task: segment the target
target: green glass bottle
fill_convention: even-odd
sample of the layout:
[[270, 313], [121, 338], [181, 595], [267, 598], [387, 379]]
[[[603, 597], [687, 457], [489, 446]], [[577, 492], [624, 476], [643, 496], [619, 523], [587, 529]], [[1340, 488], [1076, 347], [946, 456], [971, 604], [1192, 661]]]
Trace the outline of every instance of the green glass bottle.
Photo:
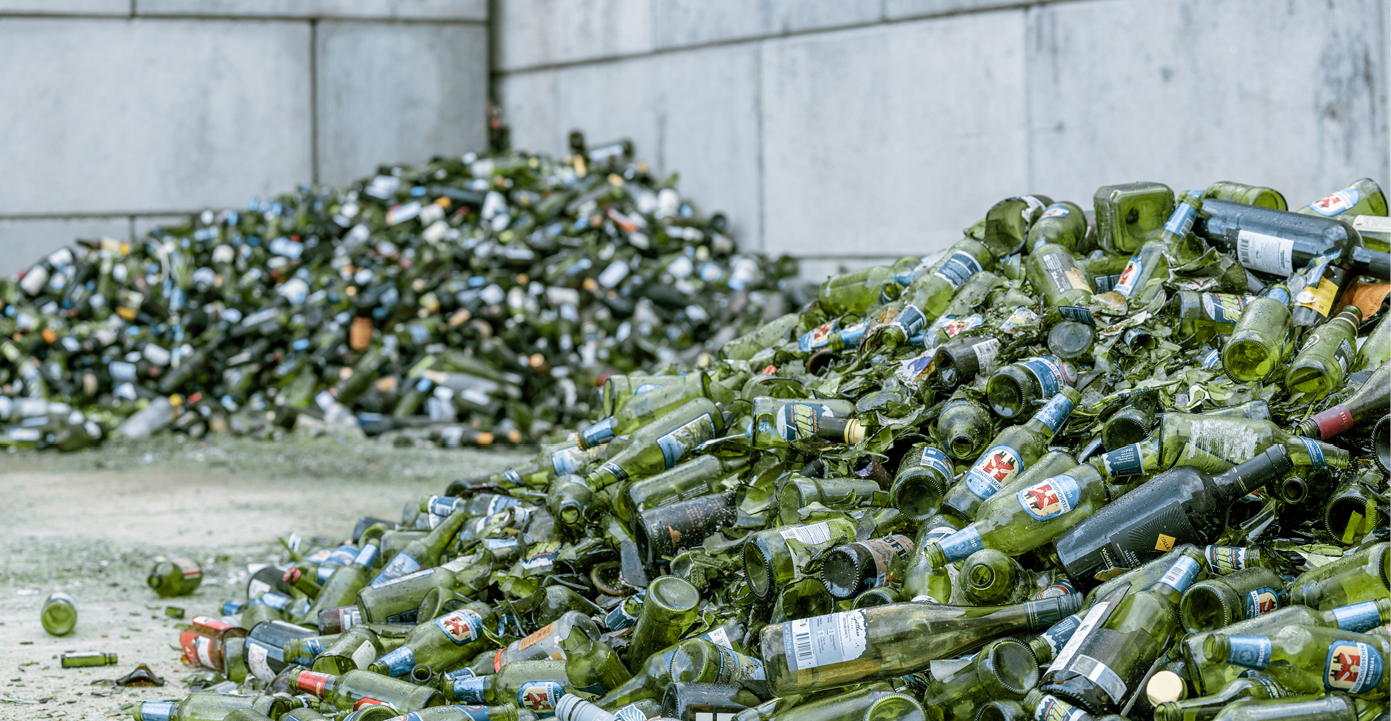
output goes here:
[[456, 705], [474, 705], [519, 704], [521, 694], [528, 684], [550, 682], [560, 685], [563, 691], [575, 690], [566, 672], [566, 660], [539, 659], [511, 662], [495, 673], [481, 676], [448, 679], [441, 681], [441, 691], [447, 704]]
[[1263, 381], [1272, 375], [1280, 362], [1290, 350], [1292, 321], [1289, 308], [1290, 294], [1286, 285], [1278, 284], [1251, 302], [1243, 312], [1222, 350], [1223, 367], [1231, 378], [1239, 382]]
[[905, 574], [908, 561], [913, 556], [914, 545], [912, 540], [902, 535], [892, 535], [883, 537], [854, 542], [834, 547], [822, 557], [820, 578], [828, 593], [838, 601], [855, 597], [867, 590], [899, 583]]
[[668, 383], [638, 392], [616, 407], [611, 415], [587, 427], [577, 435], [578, 447], [583, 450], [608, 442], [617, 436], [634, 431], [691, 400], [701, 397], [711, 397], [712, 382], [706, 373], [698, 371], [682, 376], [682, 382]]
[[882, 330], [881, 343], [890, 348], [897, 347], [924, 329], [941, 315], [956, 292], [974, 275], [988, 269], [992, 265], [993, 255], [985, 245], [975, 240], [965, 239], [950, 247], [942, 258], [926, 268], [924, 272], [916, 273], [895, 305], [900, 307], [899, 314]]
[[402, 645], [376, 659], [368, 668], [372, 672], [395, 677], [405, 676], [418, 664], [424, 664], [433, 669], [447, 669], [476, 655], [492, 643], [483, 632], [485, 624], [493, 617], [490, 608], [483, 603], [472, 603], [463, 608], [415, 626]]
[[1293, 625], [1284, 627], [1270, 635], [1210, 633], [1204, 641], [1204, 653], [1211, 659], [1264, 672], [1283, 687], [1294, 693], [1338, 692], [1361, 697], [1386, 698], [1386, 659], [1391, 656], [1391, 639], [1316, 626]]
[[1242, 314], [1256, 296], [1221, 293], [1200, 293], [1193, 291], [1179, 290], [1165, 307], [1162, 314], [1171, 327], [1177, 331], [1176, 341], [1185, 346], [1194, 346], [1210, 340], [1217, 336], [1227, 336], [1231, 334]]
[[1021, 415], [1035, 404], [1051, 398], [1074, 385], [1077, 379], [1076, 369], [1066, 361], [1050, 356], [1029, 358], [1000, 368], [987, 381], [986, 390], [989, 401], [995, 413], [1005, 418], [1013, 418]]
[[936, 425], [936, 437], [949, 456], [957, 461], [977, 458], [989, 440], [992, 427], [990, 411], [983, 405], [971, 399], [963, 389], [953, 394], [941, 411]]
[[1219, 181], [1208, 186], [1203, 193], [1203, 199], [1213, 199], [1271, 208], [1278, 210], [1287, 210], [1287, 204], [1283, 195], [1272, 188], [1261, 186], [1254, 186], [1228, 181]]
[[[1367, 601], [1333, 608], [1326, 611], [1318, 611], [1305, 606], [1294, 605], [1222, 628], [1221, 633], [1240, 635], [1267, 635], [1276, 633], [1282, 628], [1296, 625], [1311, 626], [1315, 625], [1355, 633], [1367, 633], [1391, 619], [1391, 599], [1384, 596], [1375, 601]], [[1201, 632], [1188, 635], [1180, 641], [1180, 646], [1194, 690], [1201, 694], [1215, 693], [1243, 673], [1246, 669], [1228, 664], [1207, 654], [1205, 648], [1206, 638], [1214, 632]]]
[[793, 540], [812, 554], [855, 540], [857, 524], [848, 518], [830, 518], [821, 521], [790, 526], [777, 527], [750, 534], [743, 544], [742, 555], [745, 577], [754, 593], [760, 598], [770, 599], [775, 591], [791, 582], [796, 576], [793, 550], [788, 544]]
[[1168, 279], [1169, 255], [1176, 252], [1176, 247], [1190, 231], [1202, 207], [1202, 191], [1190, 190], [1184, 194], [1160, 232], [1158, 237], [1145, 243], [1136, 254], [1131, 257], [1113, 290], [1127, 298], [1135, 298], [1143, 303], [1149, 297], [1140, 294], [1152, 278]]
[[950, 535], [964, 524], [953, 515], [937, 514], [920, 524], [919, 534], [915, 540], [915, 553], [909, 562], [902, 588], [904, 597], [909, 600], [945, 604], [949, 603], [953, 589], [953, 578], [957, 575], [954, 566], [935, 566], [927, 562], [924, 550], [927, 545]]
[[1035, 290], [1042, 295], [1048, 307], [1083, 305], [1091, 299], [1095, 289], [1092, 279], [1088, 273], [1078, 265], [1073, 255], [1066, 247], [1056, 244], [1046, 244], [1032, 251], [1025, 261], [1026, 277]]
[[1269, 551], [1256, 547], [1221, 546], [1211, 545], [1205, 547], [1204, 553], [1209, 571], [1213, 576], [1225, 576], [1247, 568], [1260, 567], [1278, 571], [1281, 567]]
[[626, 522], [643, 513], [663, 505], [717, 492], [723, 480], [733, 477], [748, 464], [749, 458], [742, 456], [730, 458], [712, 455], [703, 455], [686, 461], [668, 470], [630, 485], [614, 505], [615, 514], [622, 520]]
[[270, 696], [249, 696], [201, 692], [195, 692], [180, 701], [147, 701], [136, 704], [131, 714], [135, 721], [221, 721], [237, 710], [244, 709], [254, 710], [278, 719], [299, 703], [289, 698]]
[[373, 699], [379, 702], [392, 705], [402, 713], [444, 704], [444, 698], [438, 690], [427, 686], [418, 686], [407, 681], [367, 671], [353, 670], [341, 675], [326, 674], [305, 670], [289, 672], [289, 686], [292, 690], [312, 695], [341, 710], [353, 709], [364, 699]]
[[1102, 426], [1101, 436], [1104, 448], [1109, 451], [1141, 441], [1148, 436], [1153, 429], [1157, 413], [1161, 408], [1156, 394], [1145, 393], [1135, 397], [1131, 402], [1114, 413]]
[[835, 443], [854, 444], [863, 439], [865, 431], [859, 421], [852, 417], [855, 412], [854, 404], [844, 400], [830, 400], [820, 401], [758, 397], [753, 399], [752, 421], [747, 432], [754, 448], [766, 450], [783, 449], [795, 443], [812, 447], [827, 446]]
[[928, 563], [937, 566], [962, 560], [981, 549], [990, 548], [1015, 556], [1045, 545], [1107, 503], [1110, 497], [1104, 477], [1090, 464], [1079, 464], [1062, 474], [1043, 479], [1011, 493], [1000, 493], [986, 500], [976, 509], [974, 522], [951, 535], [927, 545], [922, 551]]
[[906, 267], [910, 268], [918, 262], [916, 258], [905, 258], [893, 266], [875, 266], [830, 277], [821, 284], [818, 295], [819, 305], [828, 317], [842, 316], [848, 314], [862, 314], [872, 305], [880, 299], [881, 288], [884, 284], [893, 280], [897, 268]]
[[1157, 428], [1147, 439], [1102, 455], [1102, 473], [1110, 478], [1156, 473], [1169, 468], [1187, 466], [1210, 474], [1230, 469], [1240, 462], [1276, 445], [1283, 446], [1297, 468], [1346, 468], [1350, 461], [1349, 453], [1333, 445], [1290, 434], [1271, 421], [1235, 416], [1200, 415], [1176, 413], [1164, 413]]
[[77, 609], [74, 601], [68, 594], [60, 592], [54, 592], [47, 597], [42, 607], [40, 618], [42, 624], [46, 632], [54, 636], [64, 636], [70, 634], [74, 629], [77, 619]]
[[888, 505], [889, 494], [881, 490], [879, 483], [871, 479], [843, 478], [813, 479], [794, 474], [788, 477], [778, 488], [779, 518], [784, 525], [793, 525], [801, 522], [799, 511], [815, 502], [836, 510], [852, 510], [859, 507], [884, 507]]
[[172, 597], [190, 594], [197, 589], [202, 579], [201, 569], [195, 560], [184, 558], [165, 559], [159, 558], [147, 578], [147, 583], [160, 597]]
[[889, 503], [897, 508], [909, 519], [920, 522], [933, 514], [953, 481], [954, 473], [951, 462], [947, 455], [930, 443], [919, 443], [911, 447], [901, 460], [889, 493]]
[[738, 684], [753, 691], [758, 695], [765, 697], [769, 695], [762, 661], [704, 639], [692, 639], [679, 644], [670, 662], [671, 680], [675, 682]]
[[[384, 652], [385, 648], [377, 633], [365, 624], [360, 624], [345, 631], [322, 647], [322, 652], [313, 655], [310, 665], [311, 670], [323, 673], [341, 674], [354, 669], [366, 669]], [[287, 644], [285, 655], [286, 659], [294, 659]], [[290, 643], [301, 643], [310, 639], [294, 639]]]
[[1375, 600], [1391, 592], [1391, 544], [1383, 542], [1367, 546], [1334, 561], [1305, 572], [1290, 585], [1290, 603], [1323, 610], [1362, 601]]
[[1074, 255], [1088, 252], [1088, 223], [1083, 209], [1074, 203], [1067, 201], [1060, 201], [1048, 206], [1034, 223], [1029, 227], [1025, 245], [1030, 253], [1047, 244], [1056, 244], [1064, 247]]
[[1179, 612], [1183, 627], [1191, 633], [1212, 630], [1278, 610], [1285, 596], [1284, 580], [1273, 571], [1260, 567], [1250, 567], [1222, 577], [1214, 578], [1196, 584], [1185, 593], [1180, 603]]
[[1113, 594], [1093, 605], [1084, 618], [1081, 626], [1050, 665], [1042, 680], [1041, 690], [1095, 714], [1117, 713], [1178, 629], [1177, 607], [1184, 591], [1205, 574], [1194, 548], [1192, 555], [1181, 554], [1159, 580], [1145, 589], [1128, 593], [1117, 601]]
[[1063, 427], [1081, 395], [1069, 386], [1063, 386], [1027, 423], [1006, 428], [997, 435], [988, 448], [972, 465], [964, 477], [950, 488], [941, 506], [966, 520], [971, 520], [980, 503], [992, 497], [1045, 454], [1049, 440]]
[[425, 536], [411, 541], [405, 548], [392, 556], [368, 585], [377, 586], [400, 578], [423, 569], [437, 566], [441, 554], [470, 516], [460, 508], [451, 513]]
[[589, 617], [579, 612], [569, 611], [553, 622], [542, 627], [528, 636], [512, 642], [505, 647], [496, 651], [486, 651], [478, 655], [469, 665], [478, 675], [493, 674], [511, 662], [563, 657], [565, 652], [562, 643], [575, 626], [580, 626], [594, 636], [598, 636], [597, 627]]
[[[1328, 440], [1359, 425], [1372, 423], [1386, 413], [1385, 400], [1391, 392], [1391, 363], [1381, 361], [1371, 375], [1353, 395], [1341, 403], [1317, 413], [1300, 423], [1295, 429], [1298, 434]], [[1383, 321], [1364, 343], [1362, 353], [1366, 352], [1368, 347], [1387, 324]], [[1361, 368], [1363, 357], [1360, 353], [1358, 361], [1352, 368]], [[1390, 343], [1391, 339], [1382, 339]]]
[[[386, 584], [362, 587], [355, 593], [357, 605], [364, 621], [374, 623], [416, 623], [418, 610], [422, 601], [431, 590], [438, 589], [443, 592], [461, 591], [467, 593], [478, 589], [466, 582], [477, 565], [489, 566], [491, 560], [478, 553], [459, 557], [443, 565], [404, 576]], [[336, 588], [333, 594], [339, 595]], [[342, 570], [335, 572], [336, 577]]]
[[800, 318], [800, 313], [788, 313], [726, 343], [719, 350], [723, 357], [730, 360], [748, 360], [762, 350], [779, 345], [788, 340], [789, 333], [795, 328]]
[[1370, 178], [1363, 178], [1342, 189], [1309, 204], [1295, 211], [1296, 213], [1326, 217], [1354, 216], [1361, 215], [1386, 216], [1388, 207], [1385, 195], [1377, 183]]
[[1136, 182], [1122, 185], [1103, 186], [1096, 191], [1092, 202], [1096, 217], [1096, 239], [1099, 246], [1108, 252], [1129, 256], [1142, 246], [1150, 232], [1161, 228], [1173, 212], [1175, 203], [1173, 191], [1163, 184], [1154, 182]]
[[874, 607], [793, 620], [767, 626], [761, 633], [761, 653], [772, 691], [778, 695], [842, 686], [890, 678], [920, 669], [935, 659], [948, 658], [980, 642], [1023, 630], [1042, 630], [1075, 611], [1081, 600], [1075, 594], [1003, 607], [962, 607], [915, 603]]
[[943, 721], [972, 721], [983, 699], [1002, 700], [1021, 700], [1038, 682], [1038, 666], [1029, 647], [1015, 639], [999, 639], [988, 644], [977, 652], [969, 663], [959, 666], [940, 676], [934, 671], [922, 699], [925, 708], [940, 711]]
[[639, 669], [650, 655], [674, 644], [684, 633], [694, 620], [700, 600], [700, 592], [686, 580], [674, 576], [662, 576], [652, 581], [647, 590], [641, 612], [633, 630], [628, 651], [629, 669]]
[[958, 576], [964, 598], [970, 605], [1005, 605], [1023, 602], [1034, 597], [1037, 590], [1034, 584], [1035, 574], [1026, 570], [1011, 557], [995, 549], [983, 549], [973, 553], [963, 561]]
[[1042, 666], [1048, 665], [1062, 649], [1080, 626], [1082, 618], [1076, 613], [1058, 622], [1048, 629], [1040, 633], [1026, 637], [1020, 637], [1028, 645], [1036, 660], [1036, 664]]
[[1241, 699], [1225, 707], [1213, 717], [1214, 721], [1313, 721], [1354, 721], [1362, 718], [1353, 699], [1339, 694], [1307, 695], [1273, 699]]
[[1341, 387], [1344, 376], [1349, 370], [1357, 370], [1351, 365], [1355, 360], [1355, 345], [1362, 314], [1356, 306], [1349, 305], [1344, 310], [1315, 329], [1298, 352], [1285, 374], [1284, 384], [1292, 392], [1311, 393], [1320, 398]]
[[[629, 680], [600, 699], [597, 703], [604, 708], [618, 708], [642, 699], [661, 699], [671, 681], [671, 663], [678, 647], [674, 645], [658, 653], [650, 654]], [[731, 643], [731, 637], [741, 636], [742, 630], [737, 621], [729, 621], [697, 637], [734, 650], [742, 649], [742, 643]]]
[[71, 668], [116, 665], [118, 661], [118, 654], [101, 652], [77, 652], [60, 654], [60, 668]]
[[723, 415], [712, 400], [703, 397], [689, 401], [634, 432], [631, 443], [625, 450], [611, 457], [586, 477], [587, 484], [597, 492], [616, 482], [648, 477], [674, 467], [702, 442], [718, 436], [724, 429]]
[[567, 636], [561, 640], [561, 646], [565, 653], [565, 672], [572, 685], [581, 690], [602, 689], [592, 693], [600, 694], [617, 689], [630, 680], [632, 676], [609, 645], [599, 640], [598, 634], [591, 635], [590, 627], [577, 624], [571, 628]]
[[1230, 704], [1243, 699], [1282, 699], [1293, 695], [1268, 676], [1258, 675], [1235, 679], [1215, 694], [1157, 704], [1154, 709], [1154, 721], [1209, 721]]

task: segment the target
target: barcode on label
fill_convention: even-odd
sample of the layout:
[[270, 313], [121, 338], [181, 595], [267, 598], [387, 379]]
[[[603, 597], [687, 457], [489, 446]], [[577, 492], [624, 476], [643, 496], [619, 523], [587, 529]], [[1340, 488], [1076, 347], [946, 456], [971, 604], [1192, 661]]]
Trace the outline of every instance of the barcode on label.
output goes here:
[[790, 540], [794, 539], [806, 544], [812, 544], [825, 543], [831, 539], [828, 522], [823, 521], [814, 524], [789, 528], [781, 532], [782, 538]]
[[733, 647], [724, 628], [719, 627], [705, 635], [712, 643], [732, 650]]
[[733, 721], [735, 718], [735, 714], [726, 712], [713, 713], [707, 712], [696, 712], [695, 717], [696, 721]]
[[1087, 615], [1049, 668], [1048, 673], [1060, 671], [1066, 668], [1083, 644], [1090, 631], [1104, 618], [1110, 605], [1110, 601], [1104, 601], [1096, 604]]
[[795, 653], [795, 659], [794, 668], [798, 669], [809, 668], [815, 665], [815, 655], [813, 651], [812, 636], [809, 619], [800, 619], [792, 621], [791, 628], [793, 635], [793, 645]]

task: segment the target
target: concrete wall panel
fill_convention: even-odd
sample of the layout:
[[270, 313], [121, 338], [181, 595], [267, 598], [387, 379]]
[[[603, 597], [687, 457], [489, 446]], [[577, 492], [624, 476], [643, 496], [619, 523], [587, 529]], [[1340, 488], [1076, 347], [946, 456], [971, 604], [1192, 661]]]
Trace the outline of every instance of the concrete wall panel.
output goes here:
[[144, 15], [172, 14], [177, 15], [308, 17], [341, 18], [345, 17], [426, 20], [462, 20], [487, 21], [487, 0], [136, 0], [136, 13]]
[[495, 35], [497, 46], [494, 57], [497, 69], [506, 70], [591, 59], [644, 53], [653, 50], [652, 2], [648, 0], [507, 0], [498, 4]]
[[130, 14], [132, 0], [0, 0], [0, 15], [9, 14], [71, 14], [94, 15], [112, 15], [125, 16]]

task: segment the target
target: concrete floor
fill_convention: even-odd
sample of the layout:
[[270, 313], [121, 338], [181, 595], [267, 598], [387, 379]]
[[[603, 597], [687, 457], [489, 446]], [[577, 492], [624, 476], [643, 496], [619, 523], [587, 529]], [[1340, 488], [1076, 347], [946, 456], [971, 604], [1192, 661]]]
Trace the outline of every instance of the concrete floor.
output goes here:
[[[129, 703], [180, 698], [195, 669], [179, 662], [177, 625], [198, 614], [215, 615], [222, 600], [243, 599], [248, 564], [285, 558], [277, 538], [293, 531], [304, 537], [346, 538], [361, 514], [397, 520], [405, 503], [442, 490], [453, 479], [502, 469], [528, 457], [527, 450], [452, 451], [400, 448], [374, 443], [340, 442], [332, 438], [296, 439], [275, 443], [225, 438], [201, 442], [165, 438], [64, 455], [53, 453], [0, 454], [0, 719], [129, 717]], [[144, 578], [159, 555], [192, 557], [204, 565], [204, 582], [192, 596], [162, 600], [146, 586]], [[47, 635], [38, 614], [46, 595], [60, 589], [76, 599], [79, 617], [74, 633], [60, 638]], [[57, 655], [68, 651], [116, 652], [120, 660], [116, 666], [62, 670]], [[167, 681], [161, 688], [114, 688], [100, 682], [124, 675], [143, 662]], [[185, 609], [182, 621], [165, 615], [166, 605]]]

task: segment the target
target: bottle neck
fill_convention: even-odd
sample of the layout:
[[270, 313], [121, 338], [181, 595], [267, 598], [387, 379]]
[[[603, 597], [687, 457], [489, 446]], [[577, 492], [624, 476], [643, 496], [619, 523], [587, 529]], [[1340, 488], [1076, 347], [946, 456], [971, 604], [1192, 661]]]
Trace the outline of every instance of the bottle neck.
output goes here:
[[1257, 490], [1270, 481], [1287, 473], [1294, 467], [1288, 453], [1282, 445], [1274, 445], [1264, 452], [1241, 464], [1223, 473], [1212, 477], [1211, 481], [1219, 502], [1242, 496]]

